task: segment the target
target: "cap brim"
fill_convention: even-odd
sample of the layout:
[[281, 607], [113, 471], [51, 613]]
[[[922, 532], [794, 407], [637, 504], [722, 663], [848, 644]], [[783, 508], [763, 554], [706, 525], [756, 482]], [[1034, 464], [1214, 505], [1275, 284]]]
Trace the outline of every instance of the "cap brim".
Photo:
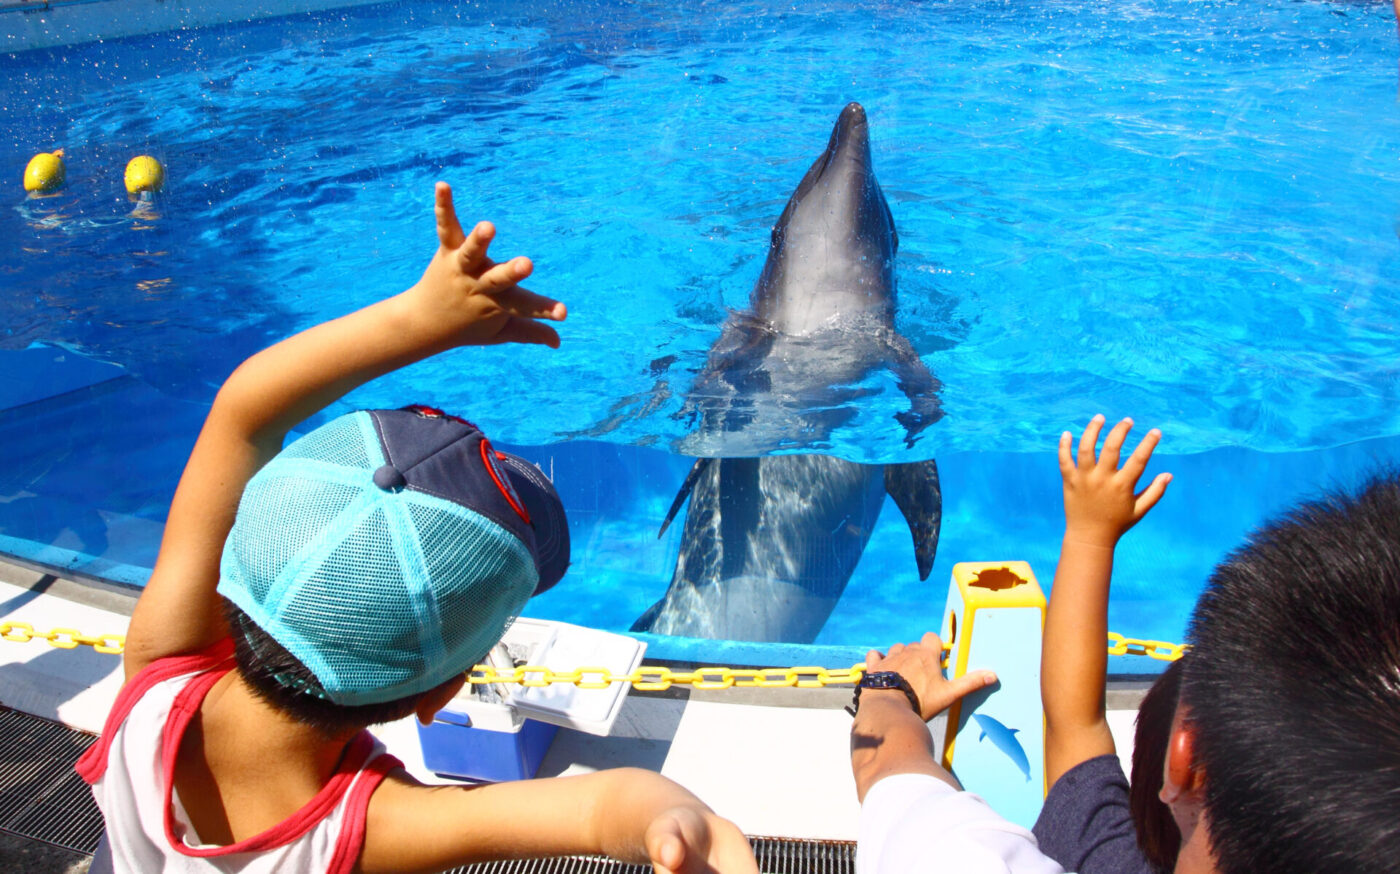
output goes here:
[[562, 578], [570, 563], [570, 541], [567, 521], [562, 502], [548, 477], [534, 464], [508, 453], [497, 452], [497, 461], [506, 472], [530, 519], [536, 542], [539, 582], [533, 594], [537, 595], [552, 587]]

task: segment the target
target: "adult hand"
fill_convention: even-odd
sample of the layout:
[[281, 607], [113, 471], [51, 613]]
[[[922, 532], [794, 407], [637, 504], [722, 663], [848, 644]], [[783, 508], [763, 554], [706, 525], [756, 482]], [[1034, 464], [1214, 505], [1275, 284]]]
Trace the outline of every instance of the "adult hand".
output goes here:
[[[868, 652], [866, 659], [866, 672], [891, 671], [900, 674], [913, 688], [919, 700], [922, 719], [928, 721], [966, 695], [996, 682], [995, 672], [988, 670], [973, 671], [952, 680], [945, 678], [942, 669], [943, 647], [938, 634], [927, 632], [918, 642], [907, 644], [895, 643], [884, 656], [874, 649]], [[899, 690], [876, 690], [864, 689], [861, 696], [884, 693], [905, 697]]]

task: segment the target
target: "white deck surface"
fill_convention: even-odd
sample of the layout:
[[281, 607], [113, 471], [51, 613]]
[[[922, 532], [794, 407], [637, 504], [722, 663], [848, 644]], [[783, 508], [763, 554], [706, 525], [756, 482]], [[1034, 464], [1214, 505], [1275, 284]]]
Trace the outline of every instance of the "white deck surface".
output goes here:
[[[795, 690], [773, 689], [731, 695], [725, 692], [693, 693], [690, 698], [631, 692], [609, 737], [598, 737], [561, 729], [540, 767], [540, 776], [581, 773], [625, 764], [653, 769], [683, 784], [750, 835], [854, 841], [858, 809], [848, 759], [849, 716], [840, 708], [846, 697], [822, 690], [801, 697], [804, 704], [816, 699], [819, 706], [767, 706], [799, 700], [781, 698]], [[98, 733], [121, 683], [120, 657], [95, 653], [89, 646], [57, 650], [44, 641], [0, 642], [0, 704]], [[125, 634], [131, 599], [100, 593], [101, 607], [68, 599], [78, 585], [60, 581], [39, 592], [30, 588], [43, 575], [7, 564], [4, 576], [15, 583], [0, 582], [0, 621], [25, 622], [41, 633], [57, 627], [75, 628], [85, 634]], [[415, 726], [407, 720], [374, 730], [420, 779], [441, 781], [424, 768]], [[1126, 766], [1132, 735], [1132, 711], [1110, 711], [1110, 723]]]

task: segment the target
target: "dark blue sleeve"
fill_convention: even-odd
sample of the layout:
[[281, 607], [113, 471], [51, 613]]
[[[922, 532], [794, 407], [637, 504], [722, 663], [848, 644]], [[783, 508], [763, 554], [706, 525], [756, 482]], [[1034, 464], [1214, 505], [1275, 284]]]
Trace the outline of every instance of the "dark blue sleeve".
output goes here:
[[1086, 760], [1063, 774], [1050, 789], [1033, 831], [1042, 852], [1067, 870], [1083, 874], [1151, 874], [1152, 869], [1138, 847], [1129, 806], [1129, 787], [1118, 758], [1112, 754]]

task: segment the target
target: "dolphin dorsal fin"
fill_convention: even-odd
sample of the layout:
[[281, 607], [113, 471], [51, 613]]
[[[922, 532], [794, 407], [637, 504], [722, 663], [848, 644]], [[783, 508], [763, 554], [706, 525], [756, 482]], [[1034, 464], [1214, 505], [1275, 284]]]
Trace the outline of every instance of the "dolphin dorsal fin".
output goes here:
[[658, 540], [662, 537], [672, 521], [689, 496], [699, 477], [714, 459], [710, 458], [699, 458], [692, 467], [671, 505], [658, 533]]

